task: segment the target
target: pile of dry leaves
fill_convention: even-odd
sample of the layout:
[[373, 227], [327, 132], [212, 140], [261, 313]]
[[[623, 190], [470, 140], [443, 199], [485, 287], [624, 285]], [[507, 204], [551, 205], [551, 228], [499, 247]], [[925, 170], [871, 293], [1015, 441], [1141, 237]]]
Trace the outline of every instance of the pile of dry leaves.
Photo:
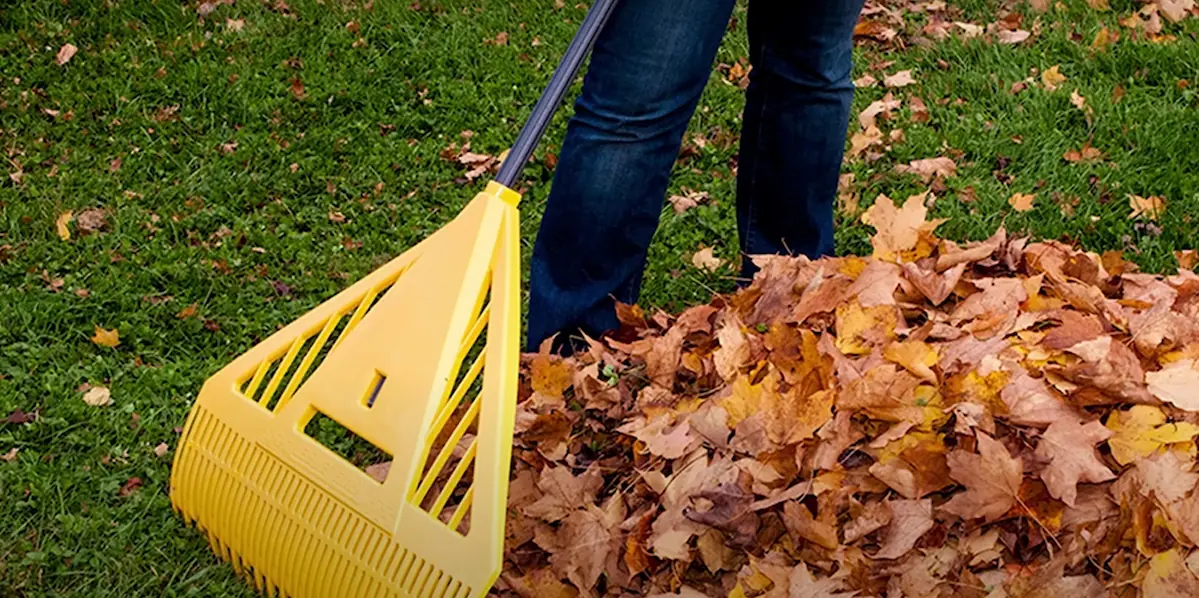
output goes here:
[[757, 257], [763, 269], [750, 287], [673, 316], [621, 305], [622, 331], [567, 360], [544, 353], [525, 357], [509, 501], [505, 571], [492, 594], [542, 598], [582, 596], [729, 596], [785, 598], [828, 596], [1199, 596], [1199, 475], [1195, 468], [1199, 413], [1199, 275], [1184, 270], [1173, 276], [1145, 275], [1114, 253], [1095, 255], [1062, 244], [1009, 238], [1002, 230], [986, 241], [962, 246], [938, 238], [919, 195], [898, 207], [883, 196], [862, 217], [876, 229], [871, 259]]

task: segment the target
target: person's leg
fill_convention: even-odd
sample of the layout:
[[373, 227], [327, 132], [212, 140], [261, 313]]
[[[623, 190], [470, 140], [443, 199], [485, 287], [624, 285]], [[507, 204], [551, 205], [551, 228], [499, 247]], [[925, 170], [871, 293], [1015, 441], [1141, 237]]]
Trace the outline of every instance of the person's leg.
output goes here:
[[580, 331], [596, 337], [617, 327], [613, 298], [629, 304], [638, 298], [648, 246], [657, 228], [672, 167], [678, 155], [682, 137], [710, 75], [712, 63], [728, 23], [735, 0], [628, 0], [618, 4], [594, 47], [579, 99], [564, 140], [530, 263], [530, 297], [526, 350], [535, 351], [544, 340], [558, 333], [559, 341]]
[[852, 72], [852, 35], [864, 0], [822, 0], [814, 3], [789, 0], [751, 0], [747, 25], [751, 51], [751, 69], [739, 156], [737, 220], [743, 262], [742, 277], [748, 279], [756, 270], [748, 256], [755, 254], [806, 255], [813, 258], [834, 253], [833, 208], [853, 95]]

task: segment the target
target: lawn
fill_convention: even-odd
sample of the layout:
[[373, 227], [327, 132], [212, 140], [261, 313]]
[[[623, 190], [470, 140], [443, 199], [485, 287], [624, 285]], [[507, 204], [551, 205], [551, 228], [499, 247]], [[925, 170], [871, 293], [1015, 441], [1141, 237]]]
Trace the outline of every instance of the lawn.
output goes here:
[[[205, 5], [164, 0], [29, 0], [0, 6], [0, 141], [5, 153], [0, 192], [0, 439], [0, 596], [250, 596], [250, 592], [171, 511], [166, 491], [177, 432], [203, 380], [235, 355], [445, 224], [487, 181], [455, 158], [464, 150], [496, 156], [510, 144], [586, 10], [584, 5], [531, 2], [276, 0]], [[968, 0], [939, 11], [935, 3], [893, 2], [894, 16], [872, 10], [867, 19], [896, 30], [888, 42], [862, 36], [856, 55], [855, 79], [869, 75], [881, 83], [859, 89], [849, 135], [865, 134], [857, 113], [889, 93], [902, 105], [876, 120], [880, 141], [845, 162], [837, 250], [861, 254], [872, 231], [856, 218], [880, 193], [898, 200], [926, 192], [945, 239], [983, 239], [1002, 224], [1010, 233], [1071, 241], [1097, 253], [1116, 249], [1148, 271], [1177, 269], [1175, 251], [1196, 246], [1190, 214], [1199, 208], [1198, 24], [1190, 17], [1150, 35], [1126, 26], [1140, 2], [1116, 0], [1103, 12], [1080, 0], [1053, 2], [1043, 13], [1024, 3]], [[677, 166], [671, 194], [708, 193], [701, 205], [677, 214], [667, 202], [651, 255], [642, 304], [676, 311], [729, 287], [736, 252], [733, 167], [742, 95], [736, 65], [747, 55], [741, 3]], [[523, 178], [522, 242], [528, 258], [569, 108], [563, 109]], [[953, 160], [954, 172], [926, 179], [895, 167], [938, 156]], [[995, 30], [967, 39], [973, 27], [1001, 22], [1032, 35], [1017, 44], [998, 43]], [[712, 273], [692, 265], [692, 254], [709, 245], [726, 264]], [[887, 90], [884, 78], [911, 69], [914, 84]], [[114, 348], [93, 341], [98, 328], [120, 334]], [[100, 387], [110, 390], [111, 404], [88, 405]], [[78, 51], [59, 65], [65, 43]]]

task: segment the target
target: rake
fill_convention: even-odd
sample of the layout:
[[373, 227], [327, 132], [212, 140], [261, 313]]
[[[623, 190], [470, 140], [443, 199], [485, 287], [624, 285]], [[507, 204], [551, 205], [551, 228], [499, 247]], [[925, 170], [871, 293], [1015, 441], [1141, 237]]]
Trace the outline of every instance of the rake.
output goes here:
[[[595, 0], [498, 173], [447, 225], [263, 341], [207, 379], [188, 415], [172, 467], [170, 497], [174, 510], [204, 533], [215, 553], [266, 594], [299, 597], [473, 597], [487, 594], [501, 572], [520, 348], [519, 194], [513, 186], [613, 8], [616, 0]], [[349, 450], [391, 461], [386, 473], [369, 472], [346, 456]], [[331, 434], [339, 440], [330, 448], [321, 439]]]

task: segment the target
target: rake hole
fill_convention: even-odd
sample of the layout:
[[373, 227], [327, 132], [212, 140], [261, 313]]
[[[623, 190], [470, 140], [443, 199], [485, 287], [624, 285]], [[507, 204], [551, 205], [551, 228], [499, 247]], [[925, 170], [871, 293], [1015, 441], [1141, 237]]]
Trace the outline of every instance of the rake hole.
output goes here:
[[[304, 433], [318, 442], [332, 452], [366, 473], [369, 467], [391, 461], [392, 456], [331, 418], [317, 411], [304, 427]], [[371, 476], [377, 482], [382, 483], [377, 479]]]

